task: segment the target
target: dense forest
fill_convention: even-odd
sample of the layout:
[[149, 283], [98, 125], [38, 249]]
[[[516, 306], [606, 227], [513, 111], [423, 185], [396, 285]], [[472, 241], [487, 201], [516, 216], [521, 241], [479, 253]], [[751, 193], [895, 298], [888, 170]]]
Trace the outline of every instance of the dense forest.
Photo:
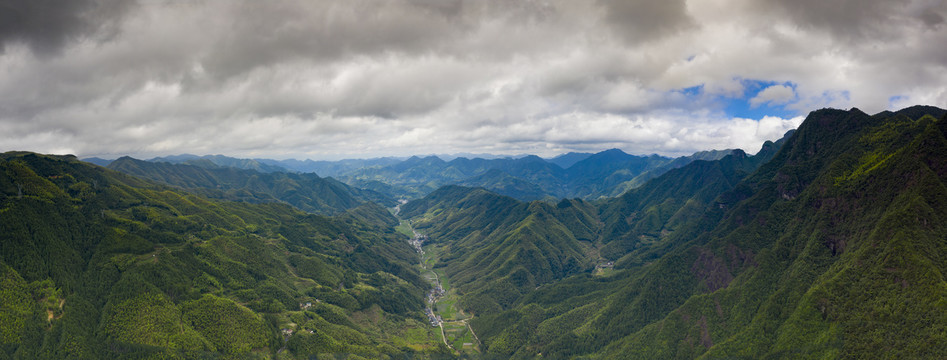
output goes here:
[[261, 172], [253, 170], [212, 165], [174, 164], [163, 162], [137, 160], [129, 157], [123, 157], [108, 163], [108, 168], [136, 176], [179, 187], [188, 191], [213, 198], [236, 201], [257, 202], [284, 202], [304, 211], [328, 215], [333, 215], [358, 206], [366, 202], [373, 202], [390, 208], [396, 204], [394, 199], [376, 192], [352, 187], [331, 178], [323, 178], [313, 173]]
[[353, 186], [373, 189], [394, 197], [417, 197], [426, 195], [443, 186], [456, 185], [471, 187], [482, 187], [496, 193], [512, 197], [522, 201], [543, 200], [554, 200], [558, 198], [576, 198], [593, 199], [617, 196], [666, 172], [697, 160], [715, 160], [728, 155], [730, 151], [702, 151], [689, 156], [670, 158], [657, 155], [643, 156], [630, 155], [618, 149], [612, 149], [593, 154], [573, 154], [560, 161], [556, 159], [543, 159], [537, 156], [527, 156], [516, 158], [484, 159], [480, 158], [469, 159], [462, 157], [446, 161], [436, 156], [419, 157], [415, 156], [400, 162], [384, 166], [374, 166], [352, 169], [337, 175], [339, 179]]
[[[947, 114], [940, 108], [920, 106], [870, 116], [858, 109], [812, 111], [799, 128], [751, 155], [741, 150], [697, 154], [686, 158], [636, 157], [613, 151], [564, 157], [561, 165], [535, 157], [495, 160], [416, 158], [349, 170], [346, 181], [261, 167], [265, 162], [232, 162], [247, 169], [201, 163], [175, 164], [122, 158], [105, 168], [63, 156], [8, 151], [0, 159], [0, 358], [323, 358], [446, 358], [471, 355], [455, 351], [425, 314], [430, 287], [421, 270], [441, 273], [477, 336], [479, 356], [486, 358], [874, 358], [943, 358], [947, 350]], [[430, 269], [422, 268], [409, 238], [415, 232], [426, 235], [423, 250], [438, 254]], [[393, 195], [418, 197], [394, 208]]]
[[257, 204], [213, 200], [81, 162], [70, 156], [53, 156], [24, 153], [6, 153], [0, 156], [0, 281], [4, 282], [0, 292], [0, 358], [99, 358], [292, 357], [303, 358], [322, 353], [353, 353], [368, 357], [411, 353], [432, 356], [447, 352], [421, 317], [422, 297], [428, 286], [413, 265], [415, 255], [403, 236], [391, 230], [397, 222], [386, 209], [370, 202], [333, 217], [309, 214], [277, 202]]
[[[444, 189], [405, 207], [419, 228], [426, 229], [447, 243], [446, 267], [466, 301], [467, 309], [478, 314], [471, 324], [483, 340], [488, 354], [512, 358], [592, 356], [598, 358], [864, 358], [885, 354], [901, 358], [936, 358], [947, 354], [944, 311], [947, 240], [943, 217], [947, 212], [947, 121], [941, 108], [918, 107], [870, 116], [858, 110], [816, 110], [781, 146], [769, 144], [754, 158], [738, 152], [716, 161], [698, 161], [665, 174], [617, 198], [591, 203], [567, 199], [554, 206], [493, 199], [474, 190]], [[556, 259], [579, 265], [575, 268], [557, 267]]]

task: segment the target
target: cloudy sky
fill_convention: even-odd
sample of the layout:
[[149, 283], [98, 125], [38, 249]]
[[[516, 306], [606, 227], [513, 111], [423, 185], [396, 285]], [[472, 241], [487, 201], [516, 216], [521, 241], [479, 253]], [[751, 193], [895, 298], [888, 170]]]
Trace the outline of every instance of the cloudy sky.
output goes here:
[[947, 106], [947, 0], [565, 0], [561, 1], [469, 0], [208, 1], [0, 0], [0, 151], [21, 150], [113, 158], [124, 154], [140, 157], [186, 153], [253, 157], [326, 159], [457, 152], [553, 155], [569, 151], [597, 151], [615, 147], [634, 154], [680, 155], [708, 149], [741, 148], [754, 153], [764, 140], [777, 138], [798, 125], [809, 111], [823, 107], [858, 108], [870, 113], [917, 104]]

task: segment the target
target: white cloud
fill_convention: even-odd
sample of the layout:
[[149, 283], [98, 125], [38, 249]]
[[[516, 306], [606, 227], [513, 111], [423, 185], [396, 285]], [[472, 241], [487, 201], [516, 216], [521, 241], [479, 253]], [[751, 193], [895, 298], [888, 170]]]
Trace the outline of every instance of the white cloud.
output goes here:
[[196, 2], [147, 2], [110, 12], [93, 8], [96, 27], [65, 14], [70, 23], [55, 27], [52, 34], [30, 33], [39, 29], [0, 29], [0, 143], [4, 150], [25, 149], [44, 152], [74, 152], [81, 156], [127, 154], [149, 156], [176, 153], [222, 153], [235, 156], [312, 157], [372, 156], [454, 152], [543, 153], [575, 150], [594, 151], [616, 146], [630, 152], [676, 155], [699, 150], [738, 147], [755, 152], [764, 140], [777, 138], [802, 119], [765, 118], [757, 121], [727, 117], [720, 99], [741, 99], [746, 95], [743, 78], [776, 83], [747, 100], [752, 106], [781, 105], [802, 115], [815, 108], [856, 106], [869, 113], [917, 103], [947, 105], [947, 48], [929, 45], [947, 43], [947, 2], [934, 0], [860, 0], [850, 14], [845, 6], [808, 1], [802, 8], [783, 0], [728, 0], [649, 2], [506, 1], [502, 0], [391, 1], [381, 5], [369, 0], [339, 2], [280, 0], [263, 4], [251, 1], [208, 0]]
[[763, 104], [780, 105], [784, 105], [794, 100], [796, 96], [794, 91], [790, 86], [782, 85], [772, 85], [762, 90], [754, 97], [750, 101], [751, 106], [757, 107]]

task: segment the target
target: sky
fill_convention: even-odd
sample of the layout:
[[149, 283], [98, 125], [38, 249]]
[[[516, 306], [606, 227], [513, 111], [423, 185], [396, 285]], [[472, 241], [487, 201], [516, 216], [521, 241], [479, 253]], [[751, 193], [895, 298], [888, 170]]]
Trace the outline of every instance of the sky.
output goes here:
[[616, 147], [632, 154], [686, 155], [700, 150], [738, 148], [754, 154], [765, 140], [774, 140], [801, 123], [809, 111], [827, 107], [877, 112], [921, 104], [947, 107], [947, 0], [549, 0], [341, 0], [337, 1], [143, 0], [0, 0], [0, 151], [19, 150], [111, 158], [126, 155], [142, 158], [183, 153], [259, 158], [335, 159], [458, 153], [527, 154], [550, 156], [571, 151], [594, 152]]

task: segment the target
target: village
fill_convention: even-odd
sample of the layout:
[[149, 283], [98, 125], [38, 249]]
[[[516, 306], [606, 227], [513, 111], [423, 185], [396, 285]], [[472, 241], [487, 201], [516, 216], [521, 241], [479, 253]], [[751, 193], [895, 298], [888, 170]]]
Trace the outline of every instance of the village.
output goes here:
[[424, 311], [431, 326], [439, 328], [442, 339], [445, 345], [457, 354], [475, 352], [479, 352], [480, 343], [462, 312], [454, 308], [455, 299], [448, 292], [449, 288], [439, 274], [439, 270], [434, 270], [433, 265], [437, 260], [441, 249], [433, 245], [427, 247], [433, 252], [429, 255], [425, 250], [425, 245], [431, 241], [427, 235], [422, 234], [410, 227], [410, 223], [407, 223], [407, 227], [413, 236], [409, 239], [409, 243], [417, 252], [420, 260], [419, 265], [432, 287], [426, 297], [427, 305]]
[[436, 303], [439, 298], [445, 294], [445, 292], [438, 281], [430, 291], [427, 298], [428, 306], [425, 310], [430, 322], [432, 326], [440, 326], [443, 321], [440, 315], [434, 313], [432, 309], [436, 307]]
[[[443, 321], [442, 317], [434, 312], [437, 300], [446, 293], [445, 292], [435, 272], [434, 274], [433, 288], [429, 292], [427, 296], [427, 301], [428, 305], [425, 310], [425, 312], [428, 317], [430, 324], [434, 327], [440, 326]], [[409, 240], [410, 244], [414, 247], [422, 261], [421, 266], [424, 268], [423, 260], [424, 252], [422, 247], [424, 243], [429, 240], [428, 236], [414, 231], [414, 237]]]

